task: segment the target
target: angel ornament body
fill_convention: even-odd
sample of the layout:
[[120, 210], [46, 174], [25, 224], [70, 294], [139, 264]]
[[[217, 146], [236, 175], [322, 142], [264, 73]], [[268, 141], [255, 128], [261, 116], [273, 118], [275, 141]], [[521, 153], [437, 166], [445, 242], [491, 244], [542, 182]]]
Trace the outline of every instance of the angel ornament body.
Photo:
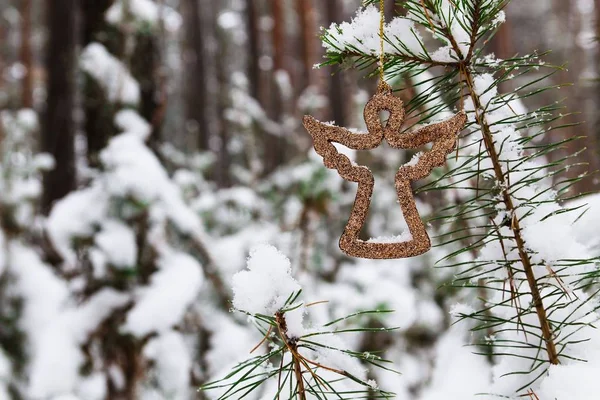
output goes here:
[[[424, 224], [418, 213], [410, 182], [422, 179], [430, 174], [433, 168], [444, 165], [447, 157], [456, 147], [458, 135], [466, 123], [466, 116], [463, 111], [446, 121], [429, 125], [410, 133], [401, 133], [401, 128], [404, 121], [405, 113], [402, 101], [393, 95], [390, 86], [384, 82], [380, 82], [377, 92], [366, 105], [364, 115], [368, 133], [354, 133], [345, 128], [328, 125], [318, 121], [309, 115], [304, 117], [304, 126], [313, 138], [315, 151], [322, 157], [326, 168], [336, 169], [345, 180], [358, 183], [357, 193], [350, 217], [339, 242], [341, 250], [349, 256], [373, 259], [390, 259], [411, 257], [423, 254], [431, 248], [431, 243]], [[332, 143], [337, 143], [355, 150], [369, 150], [378, 147], [384, 138], [392, 148], [405, 149], [416, 149], [428, 143], [433, 143], [431, 150], [423, 153], [416, 163], [401, 166], [395, 176], [395, 185], [400, 206], [412, 237], [408, 241], [392, 243], [381, 243], [359, 240], [359, 234], [367, 217], [374, 185], [374, 176], [367, 167], [353, 164], [347, 156], [340, 154]], [[379, 116], [382, 110], [390, 113], [387, 124], [383, 126]]]

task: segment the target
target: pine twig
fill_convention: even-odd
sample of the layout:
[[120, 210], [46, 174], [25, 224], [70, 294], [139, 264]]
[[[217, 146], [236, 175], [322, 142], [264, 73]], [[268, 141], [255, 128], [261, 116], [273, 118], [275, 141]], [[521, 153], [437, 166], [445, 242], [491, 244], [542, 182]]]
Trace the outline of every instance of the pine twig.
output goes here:
[[[553, 335], [542, 299], [533, 270], [533, 266], [526, 248], [524, 239], [521, 233], [521, 228], [519, 219], [516, 214], [516, 208], [510, 195], [510, 187], [507, 183], [506, 177], [502, 170], [500, 159], [494, 144], [491, 130], [484, 114], [480, 114], [478, 110], [482, 110], [482, 105], [479, 96], [474, 89], [474, 78], [470, 69], [465, 66], [463, 71], [469, 91], [469, 95], [474, 104], [476, 117], [477, 122], [481, 129], [484, 144], [493, 166], [495, 177], [499, 185], [502, 189], [502, 200], [506, 208], [506, 212], [512, 216], [512, 222], [510, 228], [514, 236], [521, 262], [527, 279], [542, 332], [550, 364], [559, 364], [558, 354], [556, 348]], [[456, 47], [457, 52], [461, 50]]]

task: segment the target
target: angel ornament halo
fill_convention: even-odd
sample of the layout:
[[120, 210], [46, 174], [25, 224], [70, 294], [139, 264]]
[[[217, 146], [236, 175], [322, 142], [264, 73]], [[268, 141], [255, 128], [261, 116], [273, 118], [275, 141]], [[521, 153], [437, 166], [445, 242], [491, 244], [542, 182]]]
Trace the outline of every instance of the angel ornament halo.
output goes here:
[[[422, 179], [430, 174], [433, 168], [443, 166], [447, 156], [456, 148], [458, 135], [466, 123], [466, 116], [463, 110], [447, 121], [429, 125], [409, 133], [402, 133], [401, 128], [404, 121], [405, 113], [402, 101], [393, 95], [390, 86], [381, 79], [377, 92], [367, 104], [363, 111], [368, 133], [354, 133], [345, 128], [322, 123], [310, 116], [304, 116], [303, 124], [312, 137], [316, 151], [323, 159], [326, 168], [336, 169], [343, 179], [358, 183], [358, 189], [350, 217], [339, 242], [340, 249], [349, 256], [373, 259], [389, 259], [413, 257], [427, 252], [431, 247], [431, 242], [423, 222], [417, 210], [410, 182]], [[423, 153], [417, 161], [401, 166], [395, 176], [395, 185], [400, 206], [408, 226], [411, 237], [407, 241], [392, 243], [383, 243], [359, 240], [359, 234], [366, 220], [374, 187], [374, 176], [367, 167], [353, 164], [348, 157], [338, 152], [333, 143], [337, 143], [355, 150], [370, 150], [378, 147], [384, 138], [391, 147], [399, 149], [416, 149], [428, 143], [433, 143], [431, 150]], [[379, 116], [381, 111], [389, 111], [389, 119], [384, 127]]]

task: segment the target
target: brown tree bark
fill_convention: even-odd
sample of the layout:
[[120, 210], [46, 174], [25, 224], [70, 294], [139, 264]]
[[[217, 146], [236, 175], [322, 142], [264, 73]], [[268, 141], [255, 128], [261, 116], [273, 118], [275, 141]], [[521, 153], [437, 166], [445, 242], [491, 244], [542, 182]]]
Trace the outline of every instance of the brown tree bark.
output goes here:
[[[507, 17], [507, 21], [500, 26], [496, 34], [492, 39], [489, 46], [491, 52], [499, 59], [506, 59], [511, 57], [516, 53], [512, 40], [512, 32], [511, 19]], [[500, 83], [499, 88], [500, 92], [506, 93], [515, 89], [510, 86], [515, 84], [510, 81]]]
[[75, 133], [75, 126], [73, 117], [75, 85], [76, 15], [78, 9], [76, 0], [48, 0], [47, 14], [48, 34], [46, 68], [48, 76], [46, 108], [43, 120], [42, 133], [42, 150], [52, 155], [55, 160], [55, 168], [44, 175], [43, 211], [47, 213], [55, 201], [63, 197], [75, 188], [76, 181], [74, 139]]
[[285, 29], [285, 17], [283, 0], [271, 0], [272, 14], [274, 22], [272, 34], [273, 48], [273, 67], [274, 71], [285, 69], [284, 64]]
[[[117, 130], [113, 123], [114, 113], [114, 106], [110, 104], [103, 90], [93, 78], [86, 76], [84, 81], [83, 105], [85, 117], [84, 128], [87, 140], [87, 154], [89, 166], [98, 167], [99, 163], [98, 155], [107, 144], [109, 139], [116, 134]], [[81, 4], [82, 10], [82, 43], [84, 47], [93, 42], [99, 42], [110, 48], [113, 43], [112, 36], [116, 35], [112, 28], [108, 27], [104, 20], [105, 13], [114, 0], [82, 0]]]
[[318, 48], [317, 35], [316, 19], [314, 5], [312, 0], [297, 0], [297, 10], [300, 20], [301, 37], [303, 66], [302, 73], [302, 80], [300, 83], [300, 88], [301, 90], [313, 84], [315, 79], [313, 71], [315, 71], [313, 67], [316, 61], [316, 49]]
[[[330, 75], [329, 93], [331, 113], [332, 120], [339, 126], [345, 126], [347, 121], [346, 122], [345, 102], [344, 98], [343, 81], [341, 73], [337, 72]], [[329, 24], [342, 22], [341, 21], [343, 17], [341, 14], [341, 8], [338, 0], [330, 0], [326, 2], [326, 16]]]
[[136, 44], [131, 61], [131, 71], [132, 75], [138, 82], [140, 86], [140, 98], [139, 111], [141, 116], [147, 121], [151, 123], [152, 129], [148, 142], [151, 148], [155, 149], [160, 141], [160, 131], [163, 119], [161, 110], [166, 105], [162, 103], [167, 100], [161, 94], [160, 82], [158, 78], [161, 62], [159, 45], [156, 32], [145, 32], [137, 34], [136, 39]]
[[257, 7], [257, 0], [246, 0], [246, 21], [248, 41], [248, 58], [247, 71], [249, 83], [249, 92], [252, 97], [260, 101], [260, 97], [259, 90], [261, 78], [261, 72], [259, 66], [260, 49], [259, 44], [260, 38], [260, 34], [258, 26], [258, 21], [259, 13]]
[[[595, 103], [594, 105], [596, 109], [600, 108], [600, 79], [598, 78], [600, 75], [600, 51], [597, 50], [595, 63], [596, 69], [595, 71], [597, 76], [595, 84], [595, 95], [593, 100]], [[593, 117], [592, 123], [594, 128], [591, 134], [594, 135], [596, 145], [600, 144], [600, 113], [596, 112]], [[600, 0], [595, 0], [595, 18], [596, 38], [600, 38]], [[600, 168], [600, 148], [596, 147], [587, 152], [594, 158], [596, 166]], [[593, 186], [592, 190], [597, 191], [600, 185], [595, 178], [592, 182]]]
[[[275, 76], [276, 71], [286, 71], [285, 60], [285, 50], [286, 40], [284, 3], [280, 0], [271, 0], [271, 11], [274, 23], [272, 34], [272, 50], [273, 68], [271, 72], [272, 88], [270, 95], [270, 106], [268, 110], [268, 114], [270, 118], [276, 121], [280, 120], [283, 111], [282, 98]], [[269, 173], [275, 170], [283, 161], [285, 157], [285, 142], [284, 138], [265, 134], [265, 172]]]
[[[571, 178], [575, 178], [591, 172], [592, 174], [600, 168], [600, 163], [598, 159], [597, 132], [592, 120], [595, 116], [595, 108], [589, 105], [596, 92], [593, 84], [583, 75], [587, 66], [592, 62], [589, 51], [577, 43], [577, 38], [584, 26], [585, 17], [574, 2], [565, 2], [554, 0], [553, 5], [554, 14], [562, 21], [568, 21], [557, 29], [557, 33], [564, 35], [564, 40], [556, 45], [563, 44], [560, 56], [561, 61], [570, 60], [568, 70], [564, 72], [567, 76], [560, 76], [562, 82], [575, 82], [572, 86], [566, 88], [567, 94], [566, 104], [568, 109], [580, 111], [588, 115], [590, 119], [586, 121], [581, 116], [574, 114], [565, 117], [561, 123], [574, 124], [556, 132], [563, 139], [579, 136], [584, 136], [582, 140], [571, 141], [564, 146], [566, 155], [574, 154], [584, 148], [588, 149], [579, 156], [577, 161], [588, 165], [575, 165], [565, 173]], [[597, 186], [594, 175], [589, 175], [575, 182], [570, 195], [574, 195], [594, 191]], [[549, 157], [556, 160], [562, 155], [558, 152]], [[557, 141], [560, 139], [550, 137], [550, 141]]]
[[210, 135], [206, 110], [206, 100], [207, 96], [206, 85], [207, 75], [205, 61], [205, 34], [203, 30], [203, 18], [202, 14], [203, 8], [196, 0], [183, 0], [181, 4], [184, 21], [184, 41], [185, 51], [184, 55], [185, 81], [184, 85], [185, 109], [185, 117], [191, 131], [196, 138], [196, 146], [198, 150], [208, 151]]
[[218, 158], [217, 167], [215, 173], [215, 179], [218, 186], [222, 188], [231, 186], [232, 183], [230, 171], [231, 167], [231, 158], [228, 147], [230, 138], [227, 119], [225, 117], [225, 113], [229, 103], [228, 89], [229, 85], [228, 79], [229, 75], [229, 69], [227, 63], [228, 43], [230, 39], [226, 33], [221, 28], [217, 28], [217, 38], [219, 42], [219, 52], [217, 53], [216, 66], [217, 81], [219, 86], [219, 91], [217, 103], [217, 111], [219, 118], [218, 127], [217, 131], [219, 136]]
[[32, 24], [32, 0], [21, 0], [21, 33], [20, 62], [25, 68], [25, 75], [22, 82], [21, 105], [24, 108], [33, 108], [33, 58], [31, 42]]

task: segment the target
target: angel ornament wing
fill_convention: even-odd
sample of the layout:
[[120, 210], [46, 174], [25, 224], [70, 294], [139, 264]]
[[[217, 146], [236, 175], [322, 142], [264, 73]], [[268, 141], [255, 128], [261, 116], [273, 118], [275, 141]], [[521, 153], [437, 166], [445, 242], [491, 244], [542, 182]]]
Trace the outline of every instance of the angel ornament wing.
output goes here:
[[[401, 128], [404, 121], [405, 113], [402, 101], [393, 96], [390, 86], [382, 82], [378, 88], [377, 94], [373, 96], [364, 109], [364, 116], [368, 133], [354, 133], [345, 128], [328, 125], [318, 121], [310, 116], [304, 116], [303, 124], [313, 139], [315, 151], [322, 157], [326, 168], [336, 169], [344, 180], [358, 183], [357, 193], [350, 217], [339, 242], [341, 250], [350, 256], [373, 259], [390, 259], [411, 257], [426, 253], [432, 246], [424, 224], [418, 213], [410, 182], [422, 179], [430, 174], [433, 168], [444, 165], [447, 157], [456, 147], [458, 134], [466, 124], [466, 116], [463, 111], [446, 121], [429, 125], [410, 133], [401, 133]], [[412, 237], [407, 241], [392, 243], [381, 243], [359, 240], [359, 234], [366, 220], [374, 185], [374, 176], [367, 167], [353, 164], [347, 156], [340, 154], [332, 143], [337, 143], [355, 150], [369, 150], [378, 147], [384, 138], [392, 148], [405, 149], [414, 149], [433, 142], [431, 150], [423, 153], [416, 162], [401, 166], [395, 175], [395, 185], [400, 206]], [[379, 113], [384, 110], [391, 114], [385, 127], [380, 120]]]

